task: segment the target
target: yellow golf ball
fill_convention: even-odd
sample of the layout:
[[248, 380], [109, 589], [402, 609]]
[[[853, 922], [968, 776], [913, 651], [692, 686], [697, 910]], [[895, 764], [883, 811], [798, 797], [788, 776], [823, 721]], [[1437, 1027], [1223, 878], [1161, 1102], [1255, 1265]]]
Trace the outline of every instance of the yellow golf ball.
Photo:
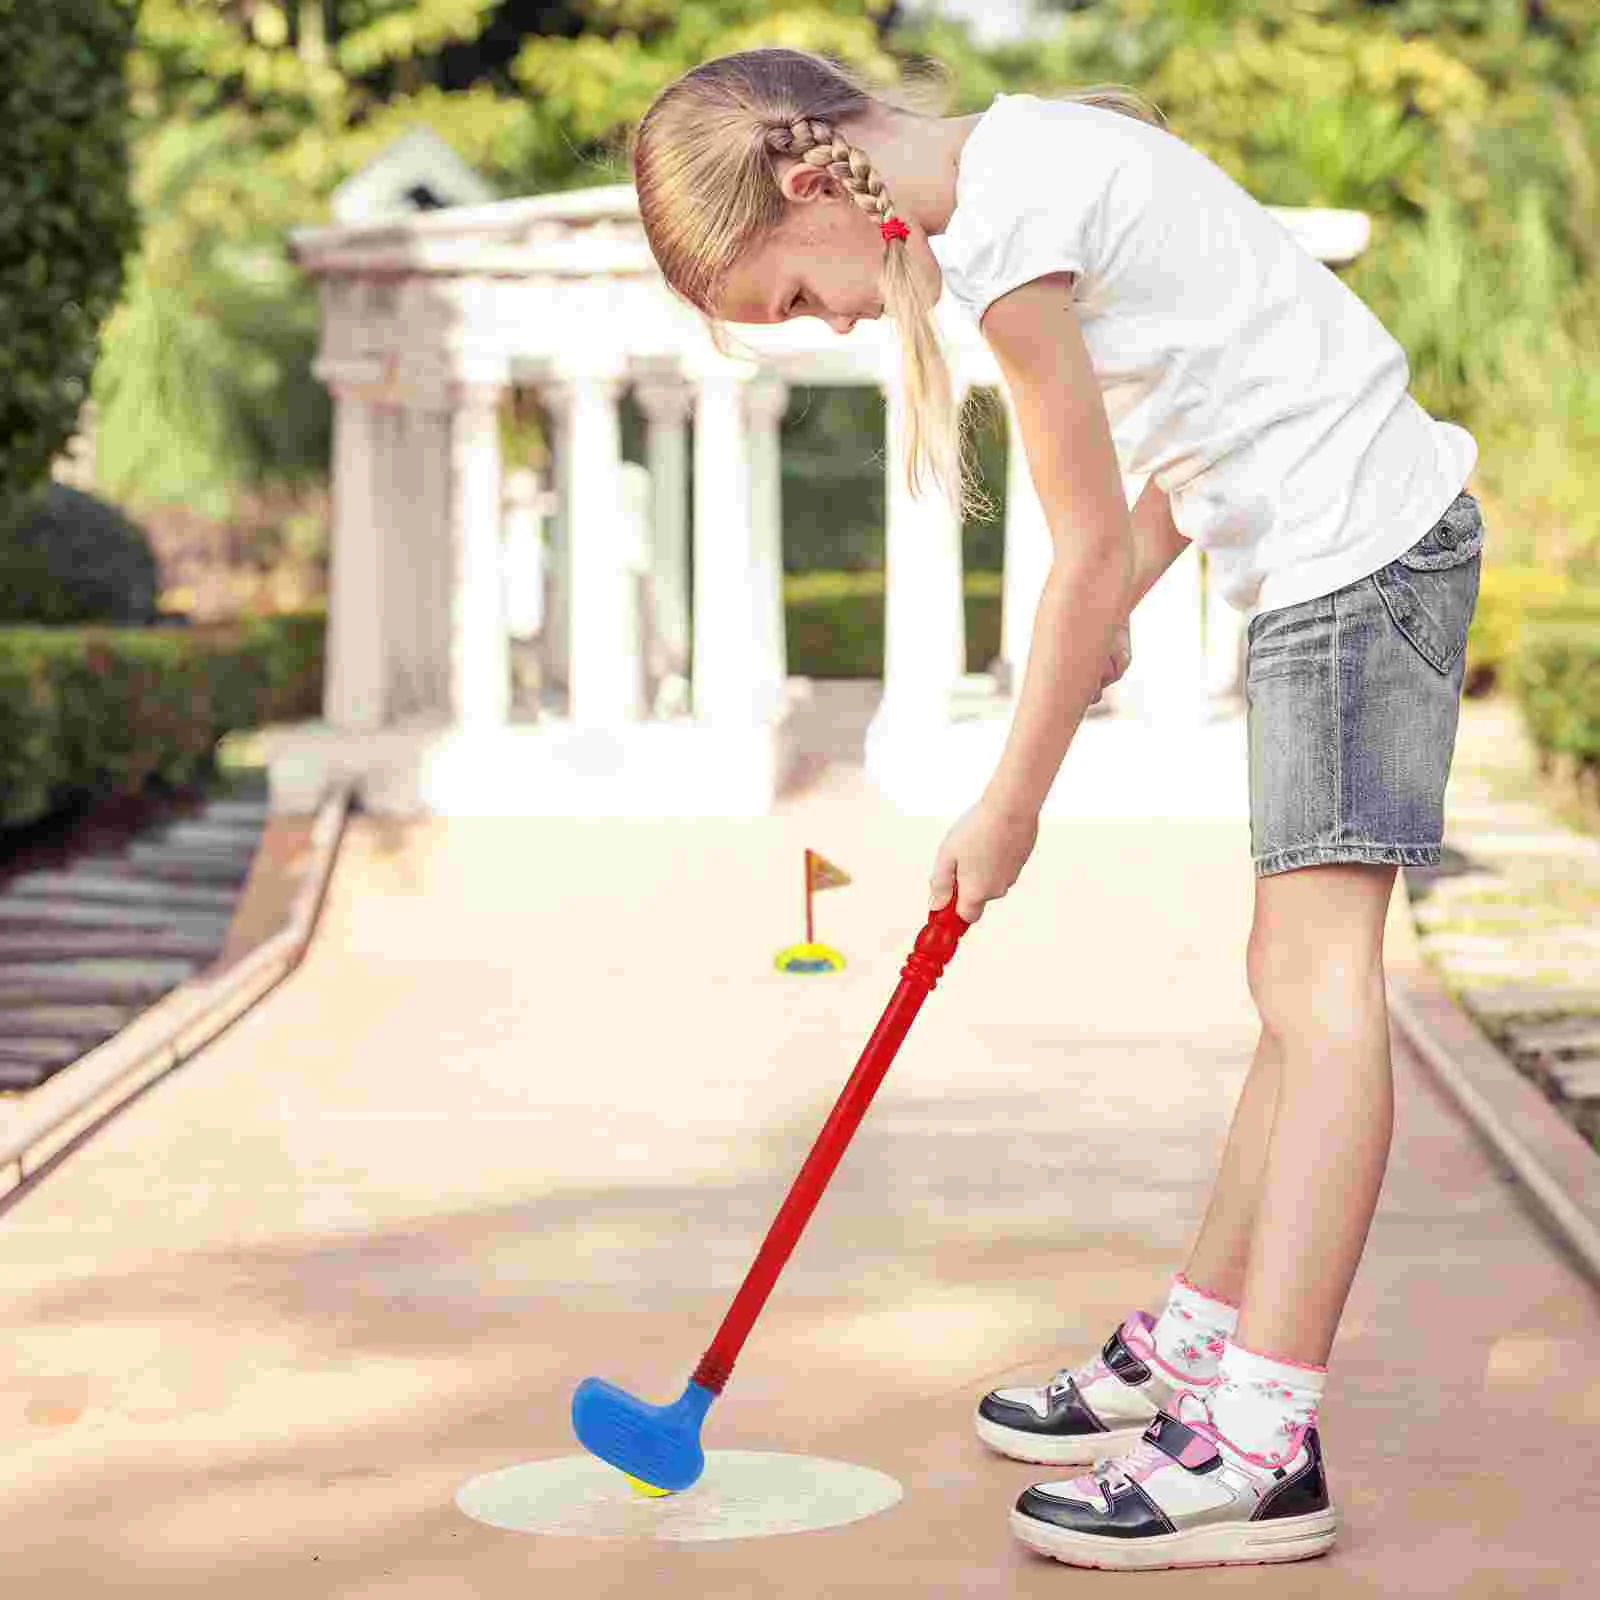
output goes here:
[[672, 1491], [654, 1486], [630, 1474], [622, 1473], [624, 1477], [635, 1493], [648, 1497], [667, 1497]]

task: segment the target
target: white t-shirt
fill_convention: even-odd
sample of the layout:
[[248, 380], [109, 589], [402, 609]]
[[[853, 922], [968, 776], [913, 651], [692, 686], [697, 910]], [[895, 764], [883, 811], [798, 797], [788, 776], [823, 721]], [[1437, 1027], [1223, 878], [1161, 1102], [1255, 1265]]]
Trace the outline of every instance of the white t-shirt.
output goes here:
[[1385, 566], [1422, 536], [1459, 493], [1476, 463], [1477, 444], [1465, 429], [1433, 419], [1410, 395], [1406, 353], [1361, 300], [1219, 167], [1170, 133], [1104, 108], [1019, 94], [999, 96], [972, 129], [960, 156], [956, 205], [945, 233], [930, 240], [949, 294], [977, 319], [1000, 296], [1047, 273], [1075, 272], [1074, 308], [1100, 385], [1124, 477], [1154, 480], [1169, 495], [1177, 529], [1208, 552], [1221, 594], [1240, 610], [1273, 609], [1332, 592]]

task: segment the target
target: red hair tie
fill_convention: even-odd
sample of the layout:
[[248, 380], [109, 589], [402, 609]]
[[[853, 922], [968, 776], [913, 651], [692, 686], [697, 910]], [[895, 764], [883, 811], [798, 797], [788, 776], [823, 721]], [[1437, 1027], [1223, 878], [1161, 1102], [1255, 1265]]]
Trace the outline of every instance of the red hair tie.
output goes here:
[[895, 240], [907, 240], [909, 236], [909, 230], [907, 224], [897, 216], [891, 216], [882, 221], [880, 225], [883, 238], [887, 242]]

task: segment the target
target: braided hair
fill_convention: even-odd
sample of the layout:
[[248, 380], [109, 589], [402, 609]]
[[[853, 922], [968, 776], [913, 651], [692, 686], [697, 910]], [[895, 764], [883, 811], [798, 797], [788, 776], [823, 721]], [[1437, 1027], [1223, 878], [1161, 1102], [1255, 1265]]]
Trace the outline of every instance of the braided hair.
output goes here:
[[[914, 494], [936, 485], [967, 511], [982, 511], [989, 503], [977, 485], [965, 446], [949, 368], [934, 323], [932, 298], [908, 256], [912, 230], [894, 211], [889, 192], [867, 154], [843, 137], [839, 127], [890, 103], [870, 93], [837, 63], [808, 52], [776, 47], [742, 52], [706, 62], [661, 91], [633, 134], [631, 155], [643, 226], [655, 259], [671, 289], [712, 320], [725, 280], [740, 257], [782, 222], [788, 207], [779, 181], [782, 161], [790, 158], [827, 171], [881, 227], [885, 246], [881, 283], [886, 312], [900, 335], [906, 422], [904, 451], [907, 482]], [[1108, 88], [1085, 91], [1075, 97], [1155, 121], [1160, 115], [1125, 91]]]

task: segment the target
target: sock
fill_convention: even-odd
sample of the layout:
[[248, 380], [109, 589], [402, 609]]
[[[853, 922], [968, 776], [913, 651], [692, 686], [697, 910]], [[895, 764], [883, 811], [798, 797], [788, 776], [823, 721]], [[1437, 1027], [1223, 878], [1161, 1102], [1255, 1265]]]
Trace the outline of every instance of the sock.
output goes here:
[[1240, 1315], [1238, 1306], [1195, 1287], [1181, 1272], [1174, 1275], [1167, 1303], [1152, 1331], [1156, 1354], [1171, 1368], [1200, 1384], [1208, 1383], [1215, 1375], [1227, 1340], [1235, 1330]]
[[1327, 1368], [1272, 1358], [1240, 1347], [1229, 1339], [1220, 1362], [1217, 1385], [1206, 1397], [1212, 1423], [1228, 1443], [1257, 1465], [1278, 1464], [1296, 1445], [1296, 1436], [1303, 1427], [1316, 1424]]

